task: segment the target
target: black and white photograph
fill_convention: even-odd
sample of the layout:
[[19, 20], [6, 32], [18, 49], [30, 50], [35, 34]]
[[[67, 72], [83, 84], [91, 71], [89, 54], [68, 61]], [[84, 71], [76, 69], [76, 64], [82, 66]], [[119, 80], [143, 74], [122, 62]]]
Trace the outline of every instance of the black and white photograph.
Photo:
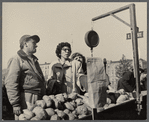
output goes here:
[[2, 98], [2, 121], [9, 120], [147, 120], [147, 2], [2, 2]]

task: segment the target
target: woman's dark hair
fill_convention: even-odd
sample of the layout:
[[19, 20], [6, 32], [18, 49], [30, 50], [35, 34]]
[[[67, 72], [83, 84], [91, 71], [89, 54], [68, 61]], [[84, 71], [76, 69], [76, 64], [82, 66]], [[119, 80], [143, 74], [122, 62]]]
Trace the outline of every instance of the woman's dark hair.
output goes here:
[[74, 60], [75, 57], [80, 56], [81, 56], [83, 60], [82, 64], [82, 68], [84, 73], [87, 74], [87, 69], [86, 60], [84, 56], [80, 53], [76, 52], [77, 53], [73, 53], [71, 57], [71, 60]]
[[57, 56], [57, 57], [61, 58], [61, 54], [60, 56], [62, 48], [65, 46], [69, 47], [70, 49], [70, 55], [71, 53], [71, 45], [67, 42], [62, 42], [58, 44], [55, 52]]

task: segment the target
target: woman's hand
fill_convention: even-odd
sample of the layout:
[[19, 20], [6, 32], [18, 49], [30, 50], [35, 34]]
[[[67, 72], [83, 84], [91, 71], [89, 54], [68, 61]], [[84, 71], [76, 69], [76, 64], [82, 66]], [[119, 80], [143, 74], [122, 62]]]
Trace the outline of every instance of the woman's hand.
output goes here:
[[74, 60], [72, 61], [73, 69], [75, 66], [76, 70], [77, 74], [78, 73], [80, 68], [82, 67], [82, 63], [80, 61]]
[[60, 80], [57, 80], [58, 83], [60, 83]]

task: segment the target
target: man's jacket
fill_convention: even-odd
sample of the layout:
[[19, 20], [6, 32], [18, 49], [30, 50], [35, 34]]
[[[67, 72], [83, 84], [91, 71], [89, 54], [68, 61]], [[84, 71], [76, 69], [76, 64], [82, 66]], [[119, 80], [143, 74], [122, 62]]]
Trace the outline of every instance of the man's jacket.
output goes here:
[[10, 102], [12, 106], [19, 106], [20, 102], [20, 93], [23, 92], [27, 92], [35, 94], [42, 96], [45, 94], [46, 87], [45, 86], [45, 81], [43, 75], [43, 74], [39, 65], [37, 57], [36, 58], [33, 54], [33, 61], [32, 61], [27, 57], [26, 53], [21, 50], [20, 49], [17, 53], [17, 55], [11, 58], [8, 63], [6, 79], [5, 80], [5, 85], [7, 90], [7, 94]]
[[135, 80], [133, 72], [126, 72], [123, 76], [118, 82], [118, 91], [120, 89], [124, 89], [126, 93], [127, 92], [131, 92], [135, 89], [136, 85], [136, 78]]

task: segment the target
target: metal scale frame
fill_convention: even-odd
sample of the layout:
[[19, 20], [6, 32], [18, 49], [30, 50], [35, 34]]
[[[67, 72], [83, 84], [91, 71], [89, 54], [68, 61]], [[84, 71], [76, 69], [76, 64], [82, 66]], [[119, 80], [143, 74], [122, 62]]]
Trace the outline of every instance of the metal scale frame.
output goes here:
[[[101, 15], [91, 19], [93, 20], [91, 21], [95, 21], [109, 16], [112, 16], [123, 23], [129, 27], [130, 27], [132, 35], [132, 44], [133, 52], [134, 68], [134, 75], [136, 79], [136, 98], [137, 108], [138, 114], [140, 114], [142, 107], [141, 103], [142, 99], [140, 88], [140, 78], [139, 69], [138, 48], [138, 41], [137, 36], [138, 28], [136, 24], [136, 17], [135, 8], [135, 4], [131, 4], [127, 5], [123, 7], [117, 9]], [[129, 24], [117, 16], [115, 14], [122, 11], [126, 10], [129, 9], [130, 15], [130, 24]]]

